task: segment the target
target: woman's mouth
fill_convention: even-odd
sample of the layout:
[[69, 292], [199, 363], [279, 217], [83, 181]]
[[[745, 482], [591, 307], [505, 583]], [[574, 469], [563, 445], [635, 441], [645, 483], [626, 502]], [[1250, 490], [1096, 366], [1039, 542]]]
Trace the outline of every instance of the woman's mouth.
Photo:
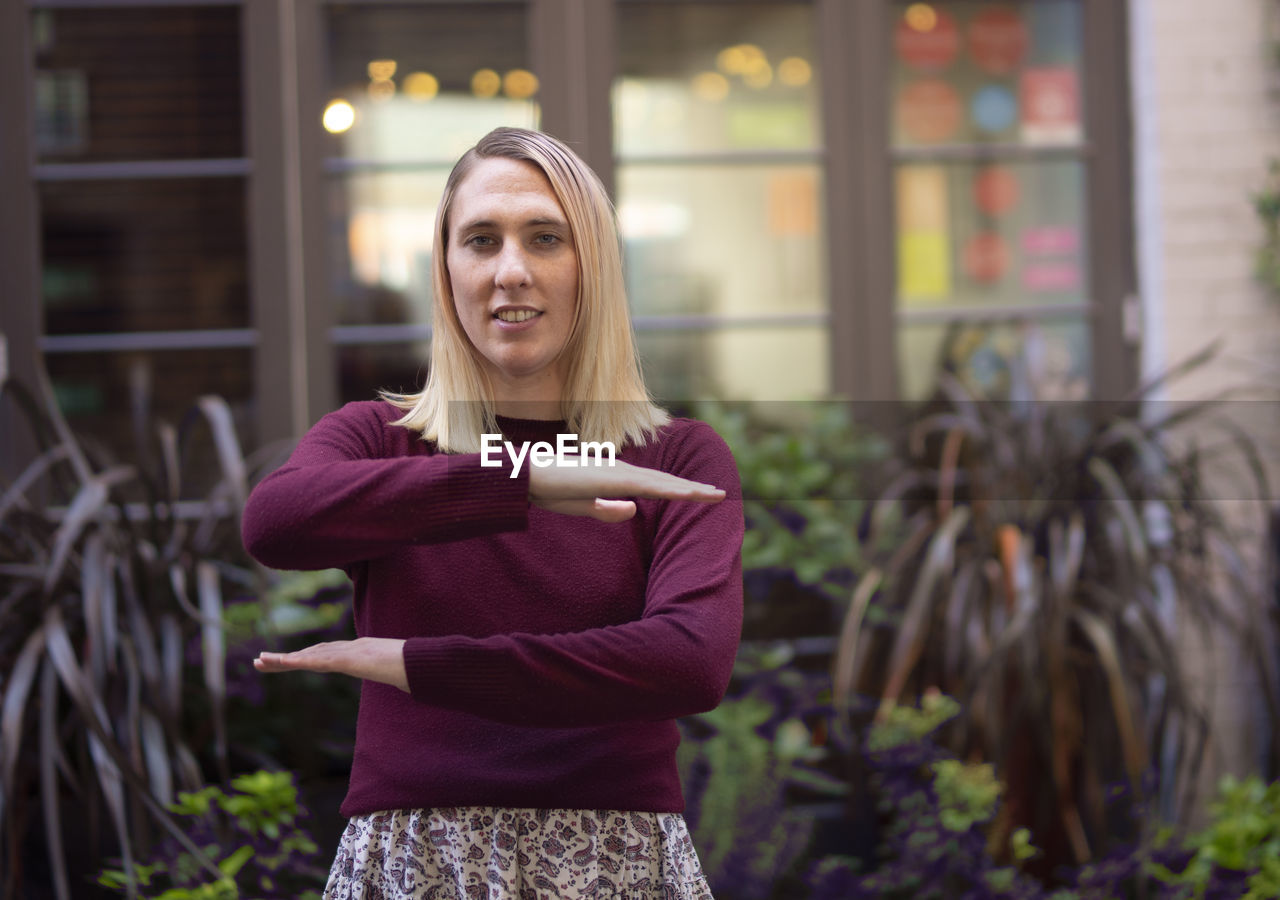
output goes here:
[[527, 309], [509, 309], [495, 312], [494, 317], [502, 321], [512, 323], [520, 323], [541, 315], [539, 311]]

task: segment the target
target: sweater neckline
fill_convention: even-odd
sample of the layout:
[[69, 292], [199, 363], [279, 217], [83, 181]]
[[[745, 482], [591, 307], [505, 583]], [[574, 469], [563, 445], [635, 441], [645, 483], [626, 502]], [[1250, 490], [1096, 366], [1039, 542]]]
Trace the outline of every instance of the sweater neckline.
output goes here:
[[494, 418], [499, 428], [508, 439], [524, 442], [549, 439], [553, 440], [557, 435], [565, 432], [567, 428], [567, 422], [562, 419], [551, 420], [541, 419], [530, 419], [498, 415]]

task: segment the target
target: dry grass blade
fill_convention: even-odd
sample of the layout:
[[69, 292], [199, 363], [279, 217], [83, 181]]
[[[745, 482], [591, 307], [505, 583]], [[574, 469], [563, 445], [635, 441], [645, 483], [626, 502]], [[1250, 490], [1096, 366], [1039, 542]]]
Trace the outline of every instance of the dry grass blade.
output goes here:
[[[946, 606], [944, 625], [948, 637], [944, 646], [943, 673], [948, 682], [961, 683], [965, 677], [962, 672], [965, 644], [964, 635], [967, 624], [975, 623], [975, 617], [970, 614], [971, 604], [970, 599], [980, 578], [981, 563], [977, 558], [967, 560], [957, 569]], [[943, 690], [949, 692], [956, 689], [945, 685]]]
[[0, 496], [0, 521], [4, 521], [13, 509], [19, 506], [28, 507], [25, 495], [26, 491], [48, 472], [53, 466], [67, 459], [69, 452], [65, 446], [57, 445], [43, 452], [25, 468]]
[[969, 520], [970, 514], [967, 506], [954, 509], [932, 538], [897, 633], [890, 655], [885, 683], [881, 697], [881, 710], [877, 715], [882, 718], [896, 702], [906, 685], [907, 680], [920, 657], [926, 640], [935, 587], [942, 578], [949, 573], [955, 553], [955, 544], [959, 534]]
[[[14, 796], [14, 778], [23, 736], [23, 724], [28, 698], [42, 658], [44, 631], [40, 626], [27, 638], [17, 658], [5, 684], [3, 704], [0, 708], [0, 784], [6, 797]], [[4, 807], [0, 804], [0, 822]]]
[[110, 565], [107, 560], [105, 542], [102, 533], [93, 533], [85, 540], [81, 570], [81, 597], [83, 606], [90, 670], [96, 684], [100, 686], [105, 680], [108, 658], [105, 618], [105, 599], [106, 585], [111, 579]]
[[60, 900], [70, 900], [71, 896], [62, 839], [61, 819], [55, 761], [59, 755], [57, 735], [57, 677], [51, 660], [46, 660], [41, 679], [40, 723], [39, 728], [41, 750], [39, 764], [41, 795], [46, 834], [46, 848], [53, 877], [56, 897]]
[[161, 620], [160, 627], [162, 687], [162, 697], [165, 714], [176, 724], [180, 721], [181, 709], [183, 649], [183, 640], [179, 623], [172, 614], [165, 614]]
[[[171, 814], [151, 796], [149, 787], [130, 766], [112, 737], [105, 711], [90, 691], [78, 663], [59, 610], [55, 606], [48, 609], [45, 616], [46, 642], [49, 660], [57, 671], [58, 678], [73, 702], [90, 735], [97, 739], [97, 749], [114, 763], [114, 771], [144, 802], [157, 822], [168, 831], [199, 865], [218, 879], [223, 874], [204, 851], [193, 843], [188, 835], [174, 820]], [[198, 767], [187, 750], [183, 767], [195, 772], [194, 784], [201, 780]], [[128, 834], [120, 834], [121, 842], [128, 841]]]
[[221, 713], [226, 697], [225, 668], [225, 637], [223, 621], [223, 604], [217, 569], [209, 561], [201, 561], [197, 566], [196, 575], [202, 622], [203, 667], [205, 683], [215, 710], [214, 716], [216, 749], [220, 763], [225, 767], [227, 758], [227, 749], [224, 717]]
[[45, 591], [49, 592], [61, 577], [68, 558], [86, 525], [103, 511], [109, 501], [111, 487], [135, 476], [135, 470], [129, 466], [117, 466], [85, 479], [70, 506], [55, 537], [54, 546], [45, 580]]
[[129, 612], [130, 642], [136, 654], [137, 664], [146, 683], [154, 691], [158, 691], [161, 681], [161, 667], [159, 653], [157, 649], [151, 623], [137, 600], [130, 604]]
[[1079, 510], [1073, 510], [1067, 526], [1065, 546], [1061, 548], [1063, 553], [1056, 561], [1054, 582], [1063, 603], [1074, 595], [1084, 557], [1087, 535], [1083, 517]]
[[143, 710], [141, 714], [140, 735], [146, 770], [149, 776], [152, 794], [159, 803], [168, 805], [173, 800], [173, 775], [163, 728], [157, 718], [150, 711]]
[[1131, 498], [1125, 489], [1123, 481], [1112, 465], [1102, 458], [1094, 455], [1089, 461], [1088, 470], [1112, 502], [1123, 527], [1129, 555], [1139, 570], [1146, 570], [1149, 560], [1147, 543], [1140, 518]]
[[91, 731], [87, 737], [91, 757], [95, 765], [99, 786], [107, 803], [107, 807], [116, 830], [125, 870], [130, 880], [134, 879], [134, 865], [132, 844], [126, 818], [124, 786], [121, 770], [97, 733]]
[[173, 591], [173, 595], [182, 609], [194, 620], [203, 626], [215, 624], [220, 627], [223, 623], [219, 620], [215, 621], [207, 620], [201, 610], [191, 603], [187, 586], [187, 574], [180, 564], [175, 562], [169, 567], [170, 585]]
[[246, 468], [230, 408], [221, 397], [209, 395], [200, 398], [198, 405], [210, 425], [217, 453], [225, 480], [232, 493], [236, 509], [242, 508], [248, 495], [248, 481]]
[[1130, 709], [1128, 686], [1125, 679], [1118, 649], [1111, 630], [1099, 617], [1081, 607], [1072, 611], [1072, 618], [1079, 626], [1094, 648], [1107, 679], [1114, 720], [1121, 743], [1126, 766], [1133, 788], [1138, 789], [1147, 757]]
[[835, 658], [834, 703], [842, 721], [848, 710], [849, 701], [853, 692], [859, 660], [857, 655], [858, 639], [865, 614], [871, 600], [883, 579], [883, 573], [874, 567], [863, 575], [856, 586], [842, 626]]
[[37, 372], [38, 389], [42, 399], [44, 412], [60, 444], [66, 448], [69, 460], [80, 484], [87, 481], [93, 476], [93, 470], [73, 434], [62, 413], [47, 372], [42, 369]]

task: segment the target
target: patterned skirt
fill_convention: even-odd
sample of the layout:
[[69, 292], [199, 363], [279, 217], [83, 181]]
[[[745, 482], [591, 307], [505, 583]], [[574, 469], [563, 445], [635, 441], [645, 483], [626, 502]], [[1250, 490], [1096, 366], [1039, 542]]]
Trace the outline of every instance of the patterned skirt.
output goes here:
[[554, 810], [459, 807], [397, 810], [352, 818], [343, 834], [323, 897], [327, 900], [546, 900], [551, 898], [641, 900], [713, 900], [681, 814], [561, 809]]

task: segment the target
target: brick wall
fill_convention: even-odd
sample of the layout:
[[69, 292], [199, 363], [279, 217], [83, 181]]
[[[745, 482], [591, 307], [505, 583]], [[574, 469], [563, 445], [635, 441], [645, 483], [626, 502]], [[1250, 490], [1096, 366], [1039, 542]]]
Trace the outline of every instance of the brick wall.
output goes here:
[[[1189, 357], [1212, 341], [1221, 341], [1222, 352], [1207, 372], [1170, 388], [1170, 400], [1207, 396], [1227, 386], [1246, 386], [1257, 402], [1224, 404], [1223, 410], [1254, 433], [1268, 459], [1273, 499], [1280, 494], [1280, 299], [1270, 295], [1253, 279], [1254, 254], [1263, 234], [1249, 199], [1264, 183], [1268, 160], [1280, 156], [1280, 69], [1269, 56], [1268, 38], [1280, 22], [1280, 0], [1131, 0], [1142, 8], [1134, 21], [1148, 30], [1134, 36], [1137, 64], [1147, 68], [1136, 74], [1139, 131], [1146, 131], [1137, 144], [1153, 190], [1139, 212], [1138, 227], [1157, 235], [1146, 264], [1149, 318], [1148, 370]], [[1267, 727], [1259, 707], [1256, 674], [1244, 667], [1233, 640], [1221, 635], [1207, 646], [1186, 627], [1182, 644], [1212, 711], [1211, 746], [1201, 785], [1210, 789], [1222, 773], [1254, 771], [1265, 749]], [[1266, 572], [1265, 521], [1274, 500], [1252, 497], [1223, 481], [1220, 508], [1245, 534], [1238, 545], [1261, 584]]]

